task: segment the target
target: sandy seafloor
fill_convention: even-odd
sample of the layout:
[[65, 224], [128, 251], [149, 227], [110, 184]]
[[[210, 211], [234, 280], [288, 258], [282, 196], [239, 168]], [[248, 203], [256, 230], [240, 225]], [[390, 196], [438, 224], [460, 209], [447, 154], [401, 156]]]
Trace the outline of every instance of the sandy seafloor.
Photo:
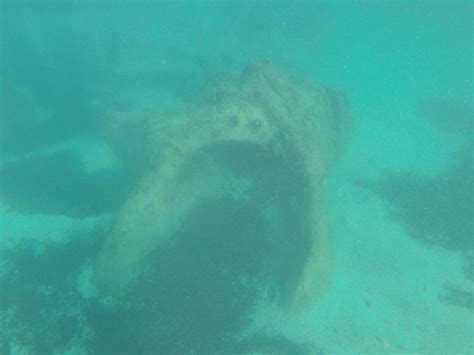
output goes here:
[[[297, 31], [306, 31], [303, 25], [292, 31], [292, 18], [283, 16], [280, 24], [273, 24], [271, 40], [265, 43], [248, 43], [236, 33], [234, 38], [222, 38], [212, 29], [213, 21], [207, 26], [208, 42], [201, 47], [193, 43], [192, 51], [204, 58], [213, 45], [233, 55], [232, 68], [240, 68], [252, 57], [264, 57], [315, 83], [330, 85], [344, 90], [352, 103], [353, 127], [351, 145], [328, 179], [327, 201], [329, 206], [336, 264], [332, 288], [323, 301], [307, 314], [290, 317], [264, 304], [255, 312], [253, 328], [270, 330], [299, 342], [313, 342], [317, 353], [367, 354], [372, 353], [465, 354], [474, 353], [474, 318], [472, 310], [440, 303], [439, 296], [446, 282], [471, 291], [474, 287], [462, 270], [462, 253], [424, 244], [408, 235], [398, 222], [389, 216], [385, 202], [375, 195], [355, 185], [354, 180], [382, 177], [385, 171], [408, 171], [432, 176], [446, 168], [452, 154], [460, 145], [461, 137], [453, 133], [442, 132], [417, 116], [414, 107], [418, 99], [431, 96], [469, 98], [473, 91], [472, 36], [466, 23], [466, 10], [473, 10], [465, 3], [447, 2], [439, 1], [410, 7], [398, 5], [384, 7], [343, 3], [326, 11], [327, 20], [316, 34], [301, 35]], [[78, 231], [107, 229], [114, 217], [109, 214], [81, 219], [54, 215], [22, 215], [3, 207], [0, 222], [0, 231], [3, 236], [0, 245], [4, 251], [14, 245], [16, 238], [33, 238], [39, 249], [48, 247], [49, 243], [64, 243]], [[117, 164], [117, 157], [97, 138], [79, 136], [63, 143], [54, 149], [75, 151], [91, 172]], [[155, 92], [140, 92], [143, 102], [155, 102], [157, 96], [161, 98], [158, 108], [174, 104], [172, 94]], [[78, 286], [83, 294], [89, 295], [87, 280], [78, 280]], [[156, 61], [163, 66], [184, 65], [165, 58]], [[12, 351], [22, 353], [21, 344], [11, 344]], [[4, 263], [2, 272], [9, 272], [9, 266]], [[188, 45], [186, 38], [178, 45]]]

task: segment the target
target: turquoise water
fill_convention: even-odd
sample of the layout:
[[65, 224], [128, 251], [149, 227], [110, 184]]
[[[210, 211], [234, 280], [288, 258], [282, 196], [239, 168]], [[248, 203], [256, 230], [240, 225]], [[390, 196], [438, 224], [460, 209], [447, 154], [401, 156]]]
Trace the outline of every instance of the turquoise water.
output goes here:
[[[471, 1], [362, 2], [358, 1], [187, 1], [165, 2], [87, 1], [2, 1], [0, 9], [0, 354], [23, 354], [463, 354], [474, 353], [474, 316], [473, 85], [474, 9]], [[281, 71], [320, 87], [339, 89], [350, 103], [351, 123], [341, 129], [351, 139], [320, 185], [325, 190], [316, 203], [328, 217], [332, 259], [329, 289], [315, 303], [296, 315], [280, 305], [291, 296], [300, 271], [308, 257], [309, 240], [303, 232], [308, 206], [306, 180], [270, 154], [238, 146], [217, 150], [217, 168], [204, 156], [201, 161], [209, 165], [210, 175], [193, 168], [185, 171], [202, 192], [222, 179], [226, 194], [202, 203], [182, 219], [171, 238], [149, 252], [138, 283], [121, 299], [99, 291], [94, 279], [97, 259], [140, 186], [141, 179], [166, 159], [150, 157], [150, 134], [154, 150], [182, 125], [175, 114], [187, 106], [188, 120], [199, 107], [212, 107], [209, 90], [236, 77], [255, 59], [267, 60]], [[195, 191], [176, 191], [184, 199]], [[150, 216], [143, 224], [154, 225]], [[178, 202], [171, 199], [169, 210]]]

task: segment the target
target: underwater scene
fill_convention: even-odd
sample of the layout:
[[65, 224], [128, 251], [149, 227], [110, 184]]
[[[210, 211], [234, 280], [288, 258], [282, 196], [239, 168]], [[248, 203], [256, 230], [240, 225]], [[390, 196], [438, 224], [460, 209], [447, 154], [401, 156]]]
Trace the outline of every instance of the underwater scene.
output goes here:
[[474, 2], [467, 0], [406, 1], [290, 0], [191, 1], [5, 0], [0, 2], [0, 354], [194, 355], [273, 354], [474, 354]]

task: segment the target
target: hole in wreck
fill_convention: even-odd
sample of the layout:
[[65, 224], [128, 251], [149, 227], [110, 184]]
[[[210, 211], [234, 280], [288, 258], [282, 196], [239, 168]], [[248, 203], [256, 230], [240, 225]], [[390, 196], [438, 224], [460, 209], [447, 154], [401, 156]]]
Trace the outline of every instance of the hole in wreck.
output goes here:
[[[240, 331], [249, 323], [252, 311], [262, 297], [269, 297], [283, 306], [288, 302], [306, 260], [311, 240], [307, 223], [310, 199], [305, 189], [308, 185], [303, 168], [297, 164], [297, 156], [286, 160], [255, 144], [235, 142], [223, 142], [205, 148], [189, 159], [189, 164], [181, 174], [198, 175], [209, 168], [210, 161], [227, 178], [227, 192], [214, 198], [204, 199], [189, 212], [177, 232], [163, 244], [149, 255], [139, 281], [128, 297], [127, 323], [122, 333], [135, 344], [140, 344], [140, 350], [160, 349], [163, 353], [184, 353], [189, 351], [209, 353], [218, 352], [235, 352], [243, 343], [238, 340]], [[269, 336], [266, 348], [272, 348], [272, 341]]]

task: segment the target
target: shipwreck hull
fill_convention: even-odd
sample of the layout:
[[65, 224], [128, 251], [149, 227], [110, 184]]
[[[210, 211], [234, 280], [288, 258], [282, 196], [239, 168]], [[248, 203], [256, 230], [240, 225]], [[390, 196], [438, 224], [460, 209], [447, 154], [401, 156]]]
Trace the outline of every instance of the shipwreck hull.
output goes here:
[[133, 289], [149, 263], [149, 256], [177, 234], [187, 218], [209, 202], [227, 199], [243, 201], [260, 212], [277, 231], [285, 234], [290, 248], [294, 241], [302, 240], [306, 250], [303, 258], [296, 259], [279, 297], [280, 304], [289, 311], [305, 310], [317, 303], [330, 284], [333, 266], [330, 240], [323, 194], [327, 172], [344, 148], [348, 134], [349, 118], [347, 101], [343, 95], [333, 90], [312, 85], [281, 72], [267, 62], [252, 62], [238, 79], [223, 83], [212, 89], [198, 103], [167, 118], [164, 125], [159, 118], [147, 120], [146, 148], [149, 159], [142, 176], [119, 213], [116, 222], [95, 263], [94, 282], [103, 295], [120, 297], [126, 295]]

